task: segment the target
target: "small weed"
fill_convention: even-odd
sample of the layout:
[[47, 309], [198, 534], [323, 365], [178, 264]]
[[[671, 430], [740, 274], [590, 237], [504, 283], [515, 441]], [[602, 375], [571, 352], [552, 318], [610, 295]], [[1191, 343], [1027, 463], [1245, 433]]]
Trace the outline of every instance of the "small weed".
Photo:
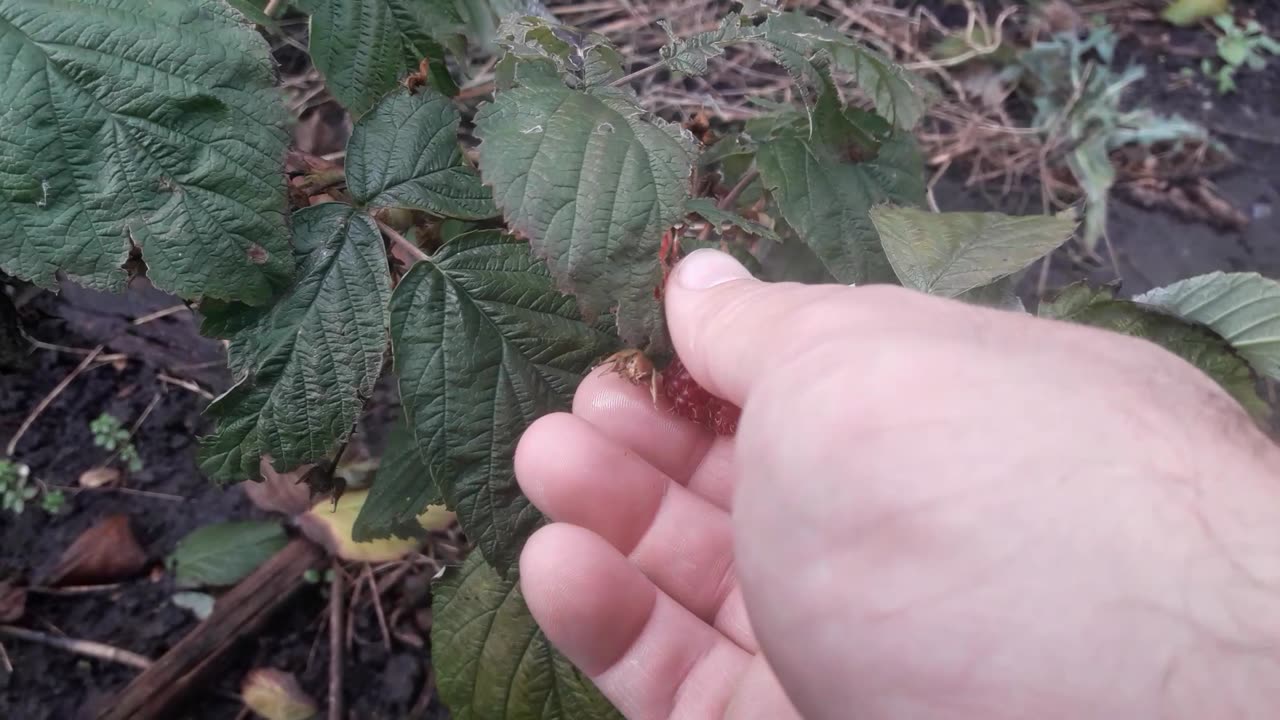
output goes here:
[[29, 477], [29, 469], [26, 465], [6, 459], [0, 459], [0, 508], [16, 515], [21, 514], [25, 508], [27, 503], [35, 499], [39, 492], [39, 487], [28, 483]]
[[1201, 72], [1217, 81], [1218, 93], [1226, 95], [1234, 92], [1238, 89], [1234, 78], [1239, 70], [1246, 68], [1256, 71], [1264, 70], [1268, 61], [1267, 55], [1280, 55], [1280, 42], [1269, 36], [1256, 20], [1250, 20], [1241, 27], [1230, 14], [1215, 16], [1214, 22], [1223, 34], [1217, 39], [1217, 52], [1222, 64], [1216, 67], [1214, 61], [1207, 58], [1202, 61]]
[[67, 499], [65, 493], [60, 490], [46, 490], [41, 497], [41, 507], [47, 513], [56, 515], [61, 513], [65, 509]]
[[143, 468], [143, 463], [131, 441], [131, 434], [116, 417], [105, 412], [90, 423], [90, 429], [93, 435], [95, 446], [111, 451], [120, 459], [131, 472], [140, 472]]
[[39, 498], [40, 507], [49, 514], [58, 514], [66, 507], [66, 495], [59, 490], [42, 489], [42, 483], [32, 482], [29, 466], [6, 458], [0, 458], [0, 510], [19, 516], [31, 502]]

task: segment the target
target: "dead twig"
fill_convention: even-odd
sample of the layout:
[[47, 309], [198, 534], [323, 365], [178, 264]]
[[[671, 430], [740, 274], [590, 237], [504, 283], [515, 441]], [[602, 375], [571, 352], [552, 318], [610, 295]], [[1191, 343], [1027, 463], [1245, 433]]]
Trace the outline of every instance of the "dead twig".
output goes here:
[[159, 373], [156, 378], [162, 383], [175, 386], [184, 389], [210, 401], [216, 399], [215, 395], [191, 381], [174, 377], [164, 373]]
[[[49, 343], [24, 334], [26, 340], [34, 346], [41, 349], [69, 354], [84, 356], [92, 353], [94, 349], [88, 348], [80, 348]], [[100, 363], [111, 363], [120, 360], [128, 360], [129, 356], [122, 353], [115, 353], [113, 354], [100, 354], [96, 360]]]
[[381, 602], [379, 586], [373, 574], [371, 565], [366, 564], [362, 577], [368, 585], [372, 602], [379, 625], [385, 648], [389, 655], [392, 649], [391, 637], [386, 617]]
[[6, 448], [6, 455], [12, 458], [21, 439], [39, 417], [60, 394], [82, 373], [89, 367], [104, 349], [105, 345], [99, 345], [86, 356], [82, 362], [45, 396], [28, 415], [10, 440]]
[[31, 587], [27, 588], [27, 592], [33, 594], [53, 596], [57, 597], [64, 596], [76, 596], [115, 590], [123, 586], [123, 583], [111, 583], [113, 584], [94, 585], [72, 586], [56, 588], [44, 587]]
[[178, 305], [156, 311], [133, 320], [132, 326], [141, 326], [162, 318], [167, 317], [182, 312], [191, 310], [187, 305]]
[[92, 641], [58, 637], [27, 629], [6, 625], [0, 625], [0, 635], [35, 643], [84, 656], [125, 665], [145, 670], [152, 665], [152, 660], [141, 655], [109, 645]]
[[329, 614], [329, 648], [330, 652], [328, 678], [328, 711], [327, 716], [329, 720], [345, 720], [343, 696], [344, 645], [343, 628], [344, 574], [336, 557], [332, 562], [332, 577], [330, 583]]
[[430, 258], [423, 250], [407, 239], [397, 231], [386, 223], [379, 219], [375, 218], [375, 221], [380, 230], [391, 240], [403, 248], [407, 252], [416, 259], [420, 261], [425, 261]]

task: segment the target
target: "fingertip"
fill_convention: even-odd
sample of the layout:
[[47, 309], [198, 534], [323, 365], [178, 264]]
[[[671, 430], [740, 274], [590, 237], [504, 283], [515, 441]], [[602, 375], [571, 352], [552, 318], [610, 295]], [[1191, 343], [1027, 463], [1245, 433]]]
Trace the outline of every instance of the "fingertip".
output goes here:
[[685, 483], [714, 439], [711, 433], [674, 413], [665, 399], [660, 396], [655, 404], [652, 388], [646, 384], [637, 385], [604, 368], [592, 373], [580, 385], [573, 400], [573, 413], [619, 444], [630, 449], [678, 482]]
[[517, 481], [521, 489], [534, 505], [540, 508], [545, 508], [546, 492], [546, 478], [555, 476], [563, 455], [563, 448], [573, 443], [575, 434], [579, 429], [573, 416], [568, 413], [552, 413], [536, 420], [525, 430], [517, 444], [514, 456], [514, 468]]
[[555, 523], [539, 529], [527, 541], [520, 558], [521, 588], [531, 613], [548, 638], [567, 658], [590, 676], [595, 677], [612, 667], [632, 645], [648, 621], [657, 598], [657, 589], [614, 548], [595, 533], [569, 524]]
[[679, 287], [690, 290], [705, 290], [735, 280], [754, 279], [748, 269], [729, 254], [710, 248], [705, 248], [694, 251], [684, 258], [676, 267], [672, 275], [671, 282]]

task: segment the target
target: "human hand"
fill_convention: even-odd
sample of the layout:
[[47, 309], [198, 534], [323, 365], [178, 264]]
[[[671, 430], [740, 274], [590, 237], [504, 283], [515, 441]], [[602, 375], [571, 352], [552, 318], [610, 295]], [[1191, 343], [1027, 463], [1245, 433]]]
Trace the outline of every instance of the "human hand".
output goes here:
[[516, 473], [530, 499], [556, 522], [531, 537], [520, 563], [528, 606], [549, 637], [630, 718], [984, 718], [1271, 718], [1280, 704], [1280, 490], [1276, 449], [1224, 392], [1190, 365], [1150, 344], [1100, 331], [969, 306], [886, 287], [768, 285], [753, 280], [727, 255], [699, 251], [678, 267], [667, 291], [668, 320], [677, 350], [694, 377], [709, 390], [744, 407], [738, 435], [720, 439], [653, 406], [647, 390], [598, 371], [579, 387], [572, 414], [551, 415], [533, 424], [517, 450]]

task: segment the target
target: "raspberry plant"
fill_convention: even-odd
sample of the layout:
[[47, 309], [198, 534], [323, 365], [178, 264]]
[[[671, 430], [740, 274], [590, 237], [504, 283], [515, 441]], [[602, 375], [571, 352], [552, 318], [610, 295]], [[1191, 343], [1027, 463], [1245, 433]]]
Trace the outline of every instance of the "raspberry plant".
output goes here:
[[[474, 110], [451, 96], [459, 87], [448, 56], [466, 51], [467, 27], [495, 27], [458, 14], [453, 0], [297, 0], [297, 9], [310, 15], [310, 52], [330, 91], [355, 120], [339, 182], [308, 184], [312, 166], [288, 194], [285, 161], [290, 129], [265, 41], [248, 17], [217, 0], [0, 0], [0, 94], [6, 101], [0, 126], [0, 270], [52, 289], [62, 280], [119, 290], [136, 274], [199, 305], [208, 335], [228, 339], [235, 385], [209, 407], [217, 429], [203, 442], [202, 467], [217, 482], [256, 479], [264, 456], [280, 471], [335, 459], [383, 372], [395, 372], [404, 410], [387, 449], [399, 468], [376, 479], [355, 531], [358, 540], [390, 536], [431, 504], [445, 501], [479, 550], [436, 585], [433, 656], [442, 694], [457, 718], [615, 717], [594, 687], [548, 644], [524, 607], [515, 573], [520, 545], [545, 520], [520, 492], [513, 476], [513, 451], [520, 433], [539, 415], [568, 408], [581, 376], [621, 347], [642, 349], [662, 366], [672, 358], [661, 307], [662, 281], [683, 252], [718, 245], [755, 264], [778, 246], [809, 260], [806, 278], [845, 283], [893, 282], [946, 297], [1025, 312], [1013, 289], [1019, 273], [1073, 235], [1075, 217], [1010, 217], [994, 213], [927, 213], [922, 161], [910, 132], [927, 110], [923, 82], [813, 17], [764, 9], [726, 16], [716, 30], [671, 41], [657, 67], [632, 69], [604, 37], [560, 25], [546, 14], [506, 16], [491, 39], [499, 55], [494, 94]], [[1280, 376], [1280, 286], [1254, 274], [1195, 277], [1132, 301], [1080, 286], [1039, 307], [1040, 314], [1146, 336], [1194, 362], [1260, 415], [1252, 369]], [[735, 43], [761, 46], [796, 80], [800, 102], [762, 115], [707, 147], [686, 128], [647, 112], [629, 80], [650, 73], [699, 74]], [[707, 402], [690, 378], [672, 369], [668, 389], [677, 401]], [[249, 2], [236, 1], [265, 28], [274, 24]], [[714, 416], [709, 424], [729, 433], [729, 417]]]

